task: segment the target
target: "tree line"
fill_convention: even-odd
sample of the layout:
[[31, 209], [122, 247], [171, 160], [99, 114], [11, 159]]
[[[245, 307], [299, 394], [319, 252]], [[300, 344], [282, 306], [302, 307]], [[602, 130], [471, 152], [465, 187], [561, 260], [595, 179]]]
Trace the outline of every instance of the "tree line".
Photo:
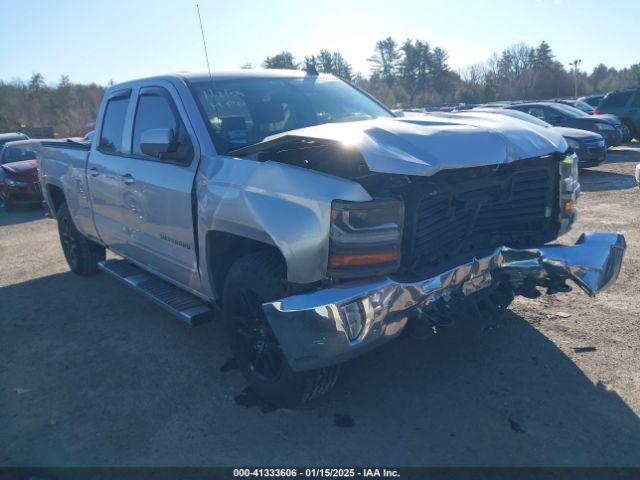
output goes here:
[[371, 74], [367, 77], [355, 72], [341, 53], [322, 50], [317, 54], [308, 56], [301, 62], [296, 61], [292, 53], [285, 51], [265, 59], [262, 64], [263, 68], [310, 69], [330, 73], [353, 82], [392, 108], [411, 108], [448, 103], [483, 103], [500, 100], [543, 99], [573, 96], [576, 79], [580, 95], [609, 91], [640, 84], [640, 62], [619, 70], [601, 63], [590, 73], [568, 68], [556, 59], [549, 44], [543, 40], [538, 46], [530, 46], [523, 43], [516, 44], [494, 54], [485, 62], [474, 64], [455, 72], [449, 65], [449, 57], [446, 50], [422, 40], [407, 39], [402, 44], [389, 37], [376, 43], [371, 56], [367, 59], [371, 66]]
[[[543, 40], [537, 47], [519, 43], [495, 53], [485, 62], [474, 64], [457, 71], [451, 68], [447, 51], [424, 40], [408, 39], [401, 43], [390, 37], [377, 41], [368, 60], [371, 67], [370, 75], [366, 76], [356, 71], [341, 52], [324, 49], [298, 60], [291, 52], [285, 51], [265, 58], [261, 65], [265, 68], [296, 69], [330, 73], [354, 83], [370, 93], [391, 108], [412, 108], [449, 103], [482, 103], [500, 100], [539, 99], [573, 96], [576, 77], [580, 95], [614, 90], [640, 84], [640, 62], [619, 70], [601, 63], [589, 73], [569, 68], [556, 59], [549, 44]], [[30, 127], [52, 127], [57, 137], [84, 135], [95, 118], [105, 88], [92, 83], [87, 85], [72, 83], [68, 76], [62, 76], [55, 86], [48, 85], [41, 74], [36, 73], [27, 81], [0, 82], [0, 132], [15, 131]], [[241, 68], [253, 68], [249, 63]]]
[[57, 136], [61, 137], [82, 135], [90, 128], [89, 124], [95, 121], [100, 101], [105, 91], [104, 87], [94, 84], [85, 85], [72, 83], [68, 76], [63, 75], [54, 87], [47, 85], [43, 76], [35, 72], [27, 83], [20, 81], [0, 82], [0, 133], [27, 130], [31, 128], [51, 127]]

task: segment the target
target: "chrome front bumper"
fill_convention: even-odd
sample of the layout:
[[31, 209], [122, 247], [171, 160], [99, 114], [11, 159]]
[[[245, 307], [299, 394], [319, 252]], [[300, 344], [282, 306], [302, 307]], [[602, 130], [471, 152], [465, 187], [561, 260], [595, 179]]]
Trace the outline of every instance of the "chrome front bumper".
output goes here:
[[[436, 301], [462, 295], [467, 296], [493, 285], [497, 278], [508, 281], [516, 292], [531, 286], [548, 286], [550, 282], [561, 282], [570, 279], [591, 297], [615, 282], [620, 270], [626, 245], [623, 235], [616, 233], [584, 233], [573, 246], [552, 245], [529, 249], [498, 248], [492, 254], [418, 282], [402, 283], [389, 278], [366, 282], [351, 283], [306, 294], [297, 295], [263, 304], [263, 309], [292, 369], [297, 371], [329, 366], [352, 358], [399, 335], [413, 310], [425, 307]], [[361, 316], [363, 326], [357, 338], [350, 340], [347, 314], [358, 311]]]

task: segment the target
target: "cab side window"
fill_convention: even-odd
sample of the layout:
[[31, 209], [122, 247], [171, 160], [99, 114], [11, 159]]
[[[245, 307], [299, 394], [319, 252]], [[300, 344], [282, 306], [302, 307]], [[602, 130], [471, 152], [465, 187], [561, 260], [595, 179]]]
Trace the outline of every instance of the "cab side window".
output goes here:
[[158, 88], [154, 88], [146, 93], [142, 92], [139, 97], [133, 127], [132, 150], [133, 155], [149, 158], [153, 158], [143, 153], [141, 147], [141, 139], [144, 132], [155, 129], [170, 129], [173, 133], [181, 151], [181, 157], [186, 158], [191, 150], [191, 144], [186, 129], [179, 116], [176, 108], [168, 93]]
[[116, 154], [122, 152], [124, 125], [129, 102], [129, 96], [115, 97], [109, 100], [106, 105], [99, 143], [98, 149], [103, 152]]

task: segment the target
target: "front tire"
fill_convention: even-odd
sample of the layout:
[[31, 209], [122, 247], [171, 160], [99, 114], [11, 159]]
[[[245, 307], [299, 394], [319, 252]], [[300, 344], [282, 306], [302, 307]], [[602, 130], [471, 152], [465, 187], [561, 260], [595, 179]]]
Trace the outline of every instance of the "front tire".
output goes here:
[[262, 304], [286, 296], [285, 267], [282, 260], [275, 252], [263, 251], [248, 255], [237, 260], [230, 269], [225, 282], [222, 299], [225, 324], [231, 349], [241, 371], [253, 390], [261, 397], [273, 405], [286, 408], [294, 408], [327, 392], [335, 385], [339, 372], [339, 366], [301, 372], [295, 372], [291, 369], [269, 324], [262, 309]]
[[68, 264], [71, 270], [78, 275], [87, 276], [92, 275], [98, 272], [98, 262], [106, 259], [106, 251], [104, 247], [84, 237], [76, 228], [66, 203], [62, 203], [58, 208], [57, 215], [58, 227], [59, 235], [63, 251]]

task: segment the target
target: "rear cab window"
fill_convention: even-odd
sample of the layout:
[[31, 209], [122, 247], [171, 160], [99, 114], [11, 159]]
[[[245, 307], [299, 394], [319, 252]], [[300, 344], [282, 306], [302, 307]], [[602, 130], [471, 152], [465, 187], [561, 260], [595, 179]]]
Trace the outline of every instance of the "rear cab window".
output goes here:
[[119, 94], [117, 92], [107, 101], [99, 140], [98, 149], [103, 152], [113, 154], [122, 153], [122, 149], [125, 121], [130, 99], [130, 91]]

